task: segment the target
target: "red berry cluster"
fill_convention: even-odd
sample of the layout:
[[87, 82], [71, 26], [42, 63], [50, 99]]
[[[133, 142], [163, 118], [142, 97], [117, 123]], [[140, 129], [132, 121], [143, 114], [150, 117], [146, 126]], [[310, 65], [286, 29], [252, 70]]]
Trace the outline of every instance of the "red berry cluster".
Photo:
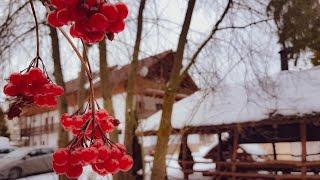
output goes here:
[[95, 131], [95, 137], [97, 138], [101, 138], [103, 134], [104, 133], [108, 133], [113, 131], [119, 124], [119, 120], [115, 119], [111, 116], [109, 116], [107, 111], [103, 110], [100, 110], [95, 112], [95, 124], [93, 124], [93, 121], [89, 121], [92, 119], [92, 112], [90, 111], [82, 115], [79, 115], [75, 114], [70, 116], [66, 114], [63, 114], [61, 118], [61, 123], [64, 128], [66, 131], [70, 131], [75, 135], [77, 136], [81, 134], [84, 128], [86, 128], [85, 136], [90, 137], [92, 136], [93, 128], [97, 129], [101, 129], [103, 131]]
[[103, 176], [109, 174], [115, 174], [120, 171], [128, 171], [133, 165], [133, 160], [130, 156], [125, 153], [126, 150], [124, 146], [120, 144], [113, 144], [109, 146], [105, 145], [102, 140], [97, 140], [92, 146], [85, 148], [79, 147], [71, 151], [70, 149], [63, 148], [56, 151], [53, 155], [53, 169], [57, 174], [61, 175], [65, 175], [69, 178], [77, 178], [81, 175], [83, 170], [83, 166], [90, 165], [94, 171]]
[[47, 77], [40, 68], [34, 67], [29, 69], [26, 73], [14, 73], [9, 76], [8, 84], [5, 85], [3, 92], [8, 96], [15, 97], [14, 102], [10, 106], [8, 113], [8, 118], [11, 119], [20, 115], [24, 106], [34, 104], [41, 107], [53, 107], [57, 105], [57, 97], [62, 95], [64, 91], [63, 88], [49, 81]]
[[123, 3], [119, 3], [113, 4], [105, 2], [102, 0], [51, 0], [51, 4], [56, 10], [48, 15], [48, 21], [51, 26], [56, 27], [60, 27], [64, 25], [71, 24], [70, 33], [73, 37], [83, 39], [86, 43], [91, 44], [103, 40], [105, 33], [111, 41], [114, 37], [114, 33], [118, 33], [124, 30], [125, 26], [124, 20], [128, 15], [128, 10], [127, 6]]
[[[124, 146], [118, 143], [114, 144], [108, 139], [104, 135], [110, 132], [119, 125], [119, 121], [108, 115], [108, 112], [104, 110], [99, 110], [94, 113], [90, 110], [82, 115], [75, 114], [70, 116], [66, 114], [62, 115], [61, 119], [61, 123], [65, 130], [72, 132], [76, 137], [67, 148], [57, 150], [53, 155], [53, 169], [58, 174], [63, 174], [70, 178], [77, 178], [82, 174], [83, 166], [90, 165], [94, 171], [101, 175], [114, 174], [120, 170], [123, 171], [127, 171], [133, 166], [133, 160], [130, 156], [126, 154], [126, 150]], [[90, 142], [90, 145], [86, 144]]]

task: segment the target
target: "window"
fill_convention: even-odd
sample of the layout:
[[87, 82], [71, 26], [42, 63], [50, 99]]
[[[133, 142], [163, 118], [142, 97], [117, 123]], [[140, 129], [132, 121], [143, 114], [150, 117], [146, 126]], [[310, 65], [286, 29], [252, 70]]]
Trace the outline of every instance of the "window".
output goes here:
[[156, 110], [162, 110], [163, 106], [162, 104], [158, 103], [156, 103]]

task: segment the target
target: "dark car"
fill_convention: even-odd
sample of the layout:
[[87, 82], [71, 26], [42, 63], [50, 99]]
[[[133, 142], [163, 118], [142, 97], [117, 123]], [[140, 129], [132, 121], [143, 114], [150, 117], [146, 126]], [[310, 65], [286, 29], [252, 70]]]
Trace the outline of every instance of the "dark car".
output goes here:
[[52, 171], [52, 167], [51, 163], [52, 159], [52, 153], [54, 152], [54, 148], [48, 147], [25, 147], [23, 148], [19, 148], [11, 152], [5, 156], [0, 160], [0, 179], [16, 179], [28, 175], [43, 173]]

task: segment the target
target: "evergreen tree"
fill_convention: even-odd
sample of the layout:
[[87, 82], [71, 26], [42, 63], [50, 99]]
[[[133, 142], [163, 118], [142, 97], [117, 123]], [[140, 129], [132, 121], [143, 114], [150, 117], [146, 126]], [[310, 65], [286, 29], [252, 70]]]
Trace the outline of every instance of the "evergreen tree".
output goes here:
[[279, 42], [282, 46], [282, 51], [280, 51], [282, 62], [283, 60], [287, 61], [294, 58], [296, 64], [300, 54], [304, 52], [312, 52], [314, 56], [311, 62], [315, 65], [320, 65], [320, 2], [317, 0], [271, 0], [267, 7], [268, 15], [273, 17], [277, 26], [278, 30]]

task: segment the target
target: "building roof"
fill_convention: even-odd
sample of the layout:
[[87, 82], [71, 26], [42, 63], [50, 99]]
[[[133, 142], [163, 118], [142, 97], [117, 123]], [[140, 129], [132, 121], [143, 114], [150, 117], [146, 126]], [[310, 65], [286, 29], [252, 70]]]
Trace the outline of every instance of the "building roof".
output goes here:
[[[138, 81], [141, 80], [140, 84], [136, 84], [138, 88], [142, 89], [144, 94], [155, 96], [162, 96], [163, 93], [156, 91], [161, 89], [169, 79], [173, 63], [174, 57], [174, 52], [171, 50], [169, 50], [164, 52], [142, 59], [138, 61], [137, 74]], [[109, 78], [113, 95], [125, 93], [125, 89], [131, 64], [128, 64], [121, 67], [114, 66], [109, 68], [110, 72]], [[75, 105], [77, 100], [77, 92], [79, 88], [79, 79], [76, 79], [66, 82], [66, 87], [65, 94], [67, 95], [68, 105]], [[180, 99], [198, 90], [197, 86], [188, 74], [182, 83], [181, 87], [181, 94], [176, 99]], [[24, 109], [23, 116], [29, 116], [53, 110], [57, 108], [47, 108], [29, 107]], [[101, 97], [100, 88], [100, 82], [99, 73], [93, 73], [94, 85], [97, 92], [95, 93], [97, 97]], [[88, 83], [84, 86], [88, 85]]]
[[[258, 82], [254, 82], [244, 85], [237, 84], [218, 87], [214, 90], [201, 90], [186, 98], [174, 104], [171, 123], [173, 128], [180, 129], [187, 127], [210, 126], [215, 126], [238, 123], [262, 121], [279, 115], [286, 116], [293, 116], [291, 115], [301, 116], [320, 112], [320, 68], [316, 67], [308, 70], [298, 71], [284, 71]], [[158, 131], [162, 111], [159, 111], [148, 118], [142, 121], [139, 127], [139, 131]]]
[[[138, 61], [138, 65], [137, 72], [140, 73], [140, 72], [143, 68], [147, 70], [153, 66], [160, 62], [168, 63], [171, 64], [173, 59], [174, 52], [172, 50], [168, 50], [159, 54], [142, 59]], [[128, 64], [121, 67], [113, 66], [109, 68], [110, 72], [110, 82], [114, 88], [119, 82], [120, 83], [124, 81], [127, 81], [129, 72], [131, 65], [132, 64]], [[79, 79], [75, 79], [70, 81], [66, 82], [66, 93], [72, 93], [78, 90], [79, 86]], [[149, 74], [147, 74], [149, 78], [155, 77], [158, 74], [154, 74], [147, 72]], [[94, 73], [94, 78], [99, 78], [99, 73]], [[94, 85], [96, 86], [100, 86], [100, 81], [99, 81]]]

